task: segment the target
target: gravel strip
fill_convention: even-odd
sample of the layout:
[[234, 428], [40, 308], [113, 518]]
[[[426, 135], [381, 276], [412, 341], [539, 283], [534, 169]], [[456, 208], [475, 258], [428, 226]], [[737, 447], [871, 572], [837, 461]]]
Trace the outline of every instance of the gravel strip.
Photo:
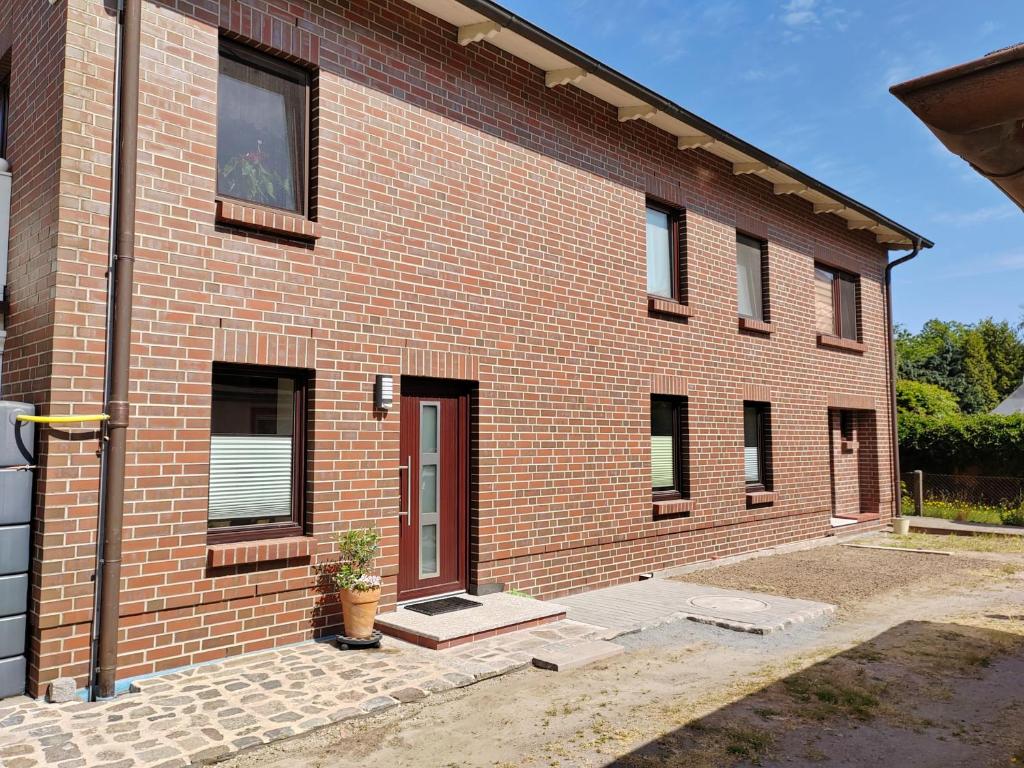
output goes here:
[[959, 582], [966, 579], [968, 572], [979, 570], [979, 563], [966, 558], [944, 557], [895, 550], [891, 551], [831, 546], [754, 559], [735, 564], [688, 574], [678, 580], [733, 589], [747, 590], [830, 603], [846, 610], [887, 592], [909, 588], [930, 581]]

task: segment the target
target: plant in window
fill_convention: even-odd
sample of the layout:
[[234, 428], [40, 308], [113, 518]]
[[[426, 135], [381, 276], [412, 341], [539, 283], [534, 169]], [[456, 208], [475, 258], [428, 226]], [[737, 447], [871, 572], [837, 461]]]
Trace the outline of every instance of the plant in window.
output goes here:
[[343, 611], [343, 619], [346, 637], [364, 639], [372, 636], [374, 620], [380, 598], [381, 586], [380, 576], [374, 573], [373, 563], [379, 551], [379, 533], [372, 528], [350, 530], [336, 537], [339, 559], [334, 575], [334, 580], [338, 589]]
[[294, 199], [291, 182], [268, 165], [268, 154], [263, 150], [263, 140], [257, 140], [257, 150], [237, 155], [225, 162], [219, 169], [220, 179], [219, 188], [227, 195], [256, 203], [278, 207], [288, 207], [290, 201]]

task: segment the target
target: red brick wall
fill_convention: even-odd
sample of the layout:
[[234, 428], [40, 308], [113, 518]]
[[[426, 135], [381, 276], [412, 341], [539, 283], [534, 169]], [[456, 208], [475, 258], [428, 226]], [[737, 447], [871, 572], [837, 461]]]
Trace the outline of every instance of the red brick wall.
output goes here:
[[860, 475], [860, 466], [859, 447], [857, 441], [856, 416], [850, 412], [853, 419], [853, 433], [850, 439], [844, 439], [841, 430], [841, 411], [829, 411], [829, 424], [831, 431], [833, 499], [834, 513], [838, 515], [856, 515], [861, 513]]
[[[334, 622], [333, 602], [317, 592], [312, 565], [330, 556], [332, 532], [374, 522], [384, 534], [385, 603], [393, 603], [397, 562], [398, 406], [382, 419], [372, 409], [373, 375], [452, 372], [478, 380], [473, 581], [501, 581], [545, 598], [634, 578], [643, 572], [829, 532], [829, 398], [852, 392], [886, 414], [882, 273], [885, 252], [872, 239], [751, 177], [737, 177], [714, 155], [676, 150], [673, 138], [643, 123], [619, 124], [614, 109], [573, 88], [547, 89], [541, 72], [485, 44], [460, 47], [453, 29], [399, 1], [313, 4], [259, 0], [205, 4], [145, 2], [140, 129], [140, 183], [120, 676], [125, 677], [299, 640]], [[314, 369], [309, 448], [308, 529], [320, 542], [315, 558], [208, 568], [205, 524], [211, 367], [229, 354], [248, 362], [307, 365]], [[320, 67], [316, 244], [260, 236], [214, 223], [217, 25], [246, 37], [275, 19], [288, 52]], [[70, 257], [59, 263], [55, 354], [63, 363], [52, 393], [54, 404], [95, 403], [100, 399], [108, 173], [102, 148], [109, 131], [112, 22], [99, 0], [68, 0], [68, 96], [81, 105], [65, 112], [63, 192], [74, 213], [63, 221]], [[40, 517], [49, 527], [38, 567], [61, 578], [47, 583], [39, 607], [44, 619], [35, 690], [60, 673], [84, 679], [97, 468], [94, 441], [71, 442], [52, 435], [45, 439], [54, 473], [44, 479]], [[655, 377], [669, 375], [689, 396], [691, 518], [654, 519], [649, 488], [649, 397]], [[651, 316], [645, 307], [644, 194], [685, 206], [691, 319]], [[818, 254], [861, 277], [864, 354], [817, 347], [813, 319], [813, 261]], [[767, 236], [773, 332], [767, 336], [737, 330], [734, 235], [738, 225]], [[750, 384], [770, 394], [775, 505], [747, 509], [742, 476], [742, 400]], [[884, 439], [875, 455], [884, 489], [890, 460]]]

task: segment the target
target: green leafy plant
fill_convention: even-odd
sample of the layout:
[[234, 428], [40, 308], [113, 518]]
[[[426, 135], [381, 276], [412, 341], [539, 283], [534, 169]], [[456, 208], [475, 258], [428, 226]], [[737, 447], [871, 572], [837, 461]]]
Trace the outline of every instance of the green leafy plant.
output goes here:
[[379, 552], [379, 533], [373, 528], [351, 529], [336, 536], [339, 559], [333, 578], [339, 590], [367, 591], [379, 588], [381, 583], [380, 577], [372, 572], [373, 562]]
[[256, 203], [284, 208], [289, 208], [293, 200], [291, 183], [265, 164], [267, 156], [262, 147], [262, 141], [257, 141], [257, 150], [238, 155], [224, 163], [219, 169], [220, 182], [219, 189], [230, 196]]
[[899, 428], [901, 465], [939, 474], [979, 474], [1008, 477], [1024, 477], [1024, 414], [1003, 415], [987, 414], [962, 415], [939, 417], [922, 415], [904, 411], [899, 414]]
[[999, 514], [1003, 525], [1020, 526], [1024, 526], [1024, 501], [1016, 507], [1001, 509]]

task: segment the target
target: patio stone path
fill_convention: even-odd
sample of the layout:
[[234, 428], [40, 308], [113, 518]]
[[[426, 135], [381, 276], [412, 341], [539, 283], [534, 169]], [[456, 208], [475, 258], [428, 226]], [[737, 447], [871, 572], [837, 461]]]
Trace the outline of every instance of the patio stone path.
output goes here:
[[0, 701], [0, 767], [9, 768], [109, 766], [113, 768], [178, 768], [220, 759], [233, 752], [306, 732], [331, 723], [375, 713], [437, 693], [507, 673], [530, 664], [534, 654], [549, 644], [592, 638], [606, 631], [581, 622], [565, 620], [442, 651], [430, 651], [386, 637], [381, 649], [342, 652], [329, 643], [308, 643], [246, 656], [137, 681], [134, 692], [109, 702], [50, 704], [22, 697]]

